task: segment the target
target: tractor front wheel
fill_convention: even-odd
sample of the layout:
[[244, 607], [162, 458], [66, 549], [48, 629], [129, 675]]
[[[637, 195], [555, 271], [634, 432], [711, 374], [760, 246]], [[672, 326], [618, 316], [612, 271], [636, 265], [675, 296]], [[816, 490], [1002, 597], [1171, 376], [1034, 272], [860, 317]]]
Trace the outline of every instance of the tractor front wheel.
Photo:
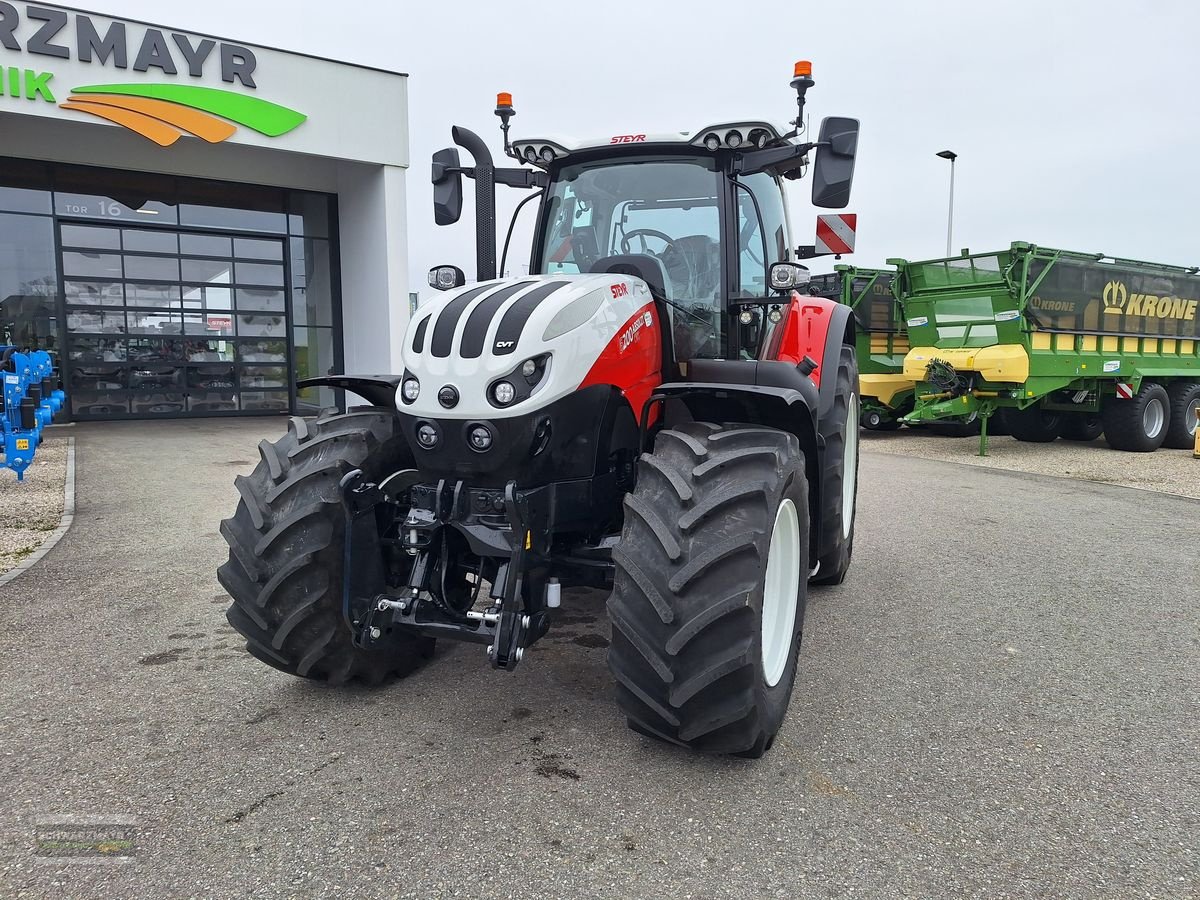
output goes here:
[[614, 550], [615, 582], [607, 605], [613, 631], [608, 663], [617, 683], [617, 702], [631, 727], [638, 732], [701, 751], [759, 757], [769, 749], [783, 721], [791, 695], [805, 611], [809, 521], [805, 460], [794, 435], [770, 428], [690, 422], [657, 434], [654, 451], [641, 457], [636, 488], [625, 500], [625, 522], [620, 542]]
[[383, 637], [369, 650], [355, 646], [343, 615], [343, 584], [346, 514], [338, 482], [349, 471], [360, 468], [372, 482], [411, 464], [411, 455], [391, 410], [363, 406], [344, 414], [325, 414], [315, 419], [292, 418], [287, 434], [274, 443], [263, 440], [259, 446], [261, 461], [249, 476], [238, 476], [234, 483], [241, 497], [234, 515], [221, 523], [220, 530], [230, 548], [229, 560], [218, 570], [218, 580], [234, 600], [226, 619], [245, 638], [248, 652], [270, 666], [297, 676], [337, 684], [356, 679], [374, 685], [393, 675], [406, 675], [432, 654], [432, 639], [397, 632]]

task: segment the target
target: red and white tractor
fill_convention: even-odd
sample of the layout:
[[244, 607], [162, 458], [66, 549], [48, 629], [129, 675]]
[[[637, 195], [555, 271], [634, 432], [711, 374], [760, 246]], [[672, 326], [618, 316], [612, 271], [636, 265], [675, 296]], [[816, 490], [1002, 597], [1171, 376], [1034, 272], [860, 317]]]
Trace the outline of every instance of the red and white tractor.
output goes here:
[[[816, 141], [801, 140], [811, 66], [800, 62], [794, 72], [799, 111], [787, 134], [764, 121], [716, 123], [693, 132], [620, 135], [589, 141], [529, 138], [509, 142], [511, 97], [501, 94], [497, 105], [507, 153], [526, 165], [496, 169], [482, 139], [458, 127], [453, 139], [474, 158], [467, 168], [453, 148], [434, 154], [435, 220], [444, 226], [460, 218], [463, 176], [475, 180], [478, 280], [470, 285], [453, 265], [432, 269], [429, 282], [445, 293], [415, 311], [403, 342], [404, 372], [387, 376], [332, 376], [305, 380], [358, 394], [368, 404], [292, 422], [283, 439], [260, 444], [261, 462], [250, 476], [236, 479], [241, 501], [222, 529], [231, 551], [218, 576], [234, 600], [227, 616], [257, 659], [293, 675], [337, 683], [359, 678], [371, 684], [417, 669], [439, 638], [481, 643], [493, 668], [511, 670], [552, 626], [566, 586], [608, 588], [612, 639], [608, 658], [621, 712], [638, 732], [704, 751], [759, 756], [769, 748], [782, 723], [795, 679], [808, 585], [841, 583], [852, 556], [858, 459], [858, 381], [853, 324], [847, 307], [797, 291], [809, 277], [791, 240], [783, 183], [812, 168], [814, 205], [841, 209], [848, 202], [858, 135], [857, 119], [826, 118]], [[495, 184], [536, 189], [539, 211], [528, 277], [496, 278]]]

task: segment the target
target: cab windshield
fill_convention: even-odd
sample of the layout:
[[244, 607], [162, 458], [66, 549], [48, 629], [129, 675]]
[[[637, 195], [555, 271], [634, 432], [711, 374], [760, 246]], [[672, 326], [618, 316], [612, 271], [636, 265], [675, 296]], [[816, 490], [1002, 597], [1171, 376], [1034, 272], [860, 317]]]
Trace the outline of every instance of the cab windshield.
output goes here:
[[670, 303], [677, 350], [682, 356], [720, 356], [722, 319], [719, 197], [722, 183], [713, 158], [652, 158], [616, 164], [609, 161], [564, 166], [548, 188], [542, 237], [535, 271], [540, 274], [571, 274], [595, 271], [607, 257], [635, 254], [652, 257], [655, 268], [661, 267], [665, 297]]

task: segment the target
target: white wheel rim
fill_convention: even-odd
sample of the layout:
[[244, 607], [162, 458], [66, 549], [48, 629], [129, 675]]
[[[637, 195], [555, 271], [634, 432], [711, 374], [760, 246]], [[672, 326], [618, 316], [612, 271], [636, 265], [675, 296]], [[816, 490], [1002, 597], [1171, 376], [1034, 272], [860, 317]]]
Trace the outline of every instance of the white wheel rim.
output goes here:
[[1148, 401], [1143, 414], [1143, 423], [1144, 433], [1147, 438], [1153, 439], [1157, 437], [1162, 430], [1165, 420], [1165, 413], [1164, 406], [1161, 400], [1157, 398], [1153, 398]]
[[799, 522], [796, 507], [790, 499], [784, 499], [778, 509], [769, 546], [763, 593], [761, 646], [764, 676], [768, 686], [774, 687], [782, 677], [791, 653], [800, 584], [801, 555]]
[[856, 486], [859, 440], [858, 405], [856, 396], [851, 394], [847, 413], [846, 434], [844, 445], [842, 489], [842, 530], [844, 539], [848, 539], [852, 529], [856, 495]]
[[1185, 425], [1188, 434], [1194, 436], [1200, 421], [1200, 397], [1193, 400], [1189, 407], [1185, 413]]

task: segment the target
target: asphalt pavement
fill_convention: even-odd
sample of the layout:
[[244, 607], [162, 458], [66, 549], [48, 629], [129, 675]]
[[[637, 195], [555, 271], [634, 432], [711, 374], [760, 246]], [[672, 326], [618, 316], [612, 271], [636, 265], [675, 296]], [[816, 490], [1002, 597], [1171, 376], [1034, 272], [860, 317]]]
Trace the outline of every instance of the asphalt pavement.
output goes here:
[[[81, 425], [77, 427], [77, 513], [71, 532], [39, 564], [0, 592], [0, 898], [316, 897], [1189, 897], [1200, 896], [1200, 574], [1195, 564], [1200, 502], [1111, 486], [871, 453], [863, 459], [855, 560], [845, 585], [812, 592], [792, 710], [774, 749], [760, 762], [701, 757], [636, 736], [616, 714], [605, 658], [608, 631], [601, 594], [568, 592], [558, 626], [511, 675], [489, 670], [482, 646], [448, 645], [415, 677], [382, 689], [330, 689], [285, 676], [252, 660], [223, 618], [227, 600], [213, 574], [226, 553], [216, 527], [237, 501], [232, 478], [254, 465], [258, 440], [282, 433], [284, 422], [271, 420]], [[120, 861], [39, 857], [34, 839], [66, 816], [133, 835]]]

